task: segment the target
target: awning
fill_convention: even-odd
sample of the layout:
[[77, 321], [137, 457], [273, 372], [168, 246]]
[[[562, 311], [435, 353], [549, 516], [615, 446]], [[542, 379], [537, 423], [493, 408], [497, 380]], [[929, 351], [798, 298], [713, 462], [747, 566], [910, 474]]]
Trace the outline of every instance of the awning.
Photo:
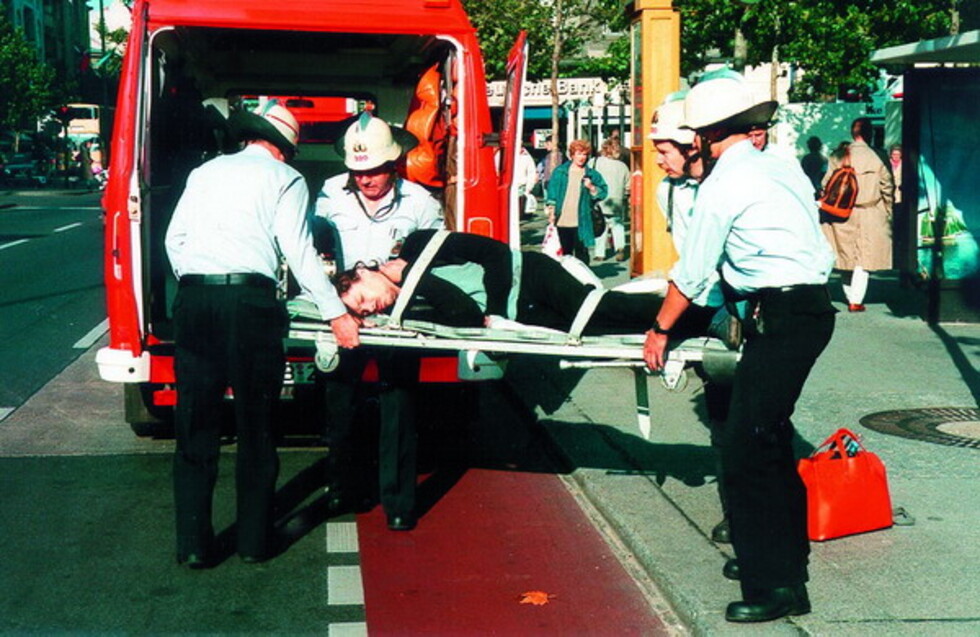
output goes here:
[[878, 64], [952, 63], [965, 63], [980, 64], [980, 30], [974, 30], [956, 35], [879, 49], [872, 54], [871, 61]]
[[[552, 116], [552, 107], [530, 106], [524, 108], [524, 119], [550, 119]], [[562, 118], [566, 117], [566, 112], [563, 107], [559, 107], [559, 117]]]

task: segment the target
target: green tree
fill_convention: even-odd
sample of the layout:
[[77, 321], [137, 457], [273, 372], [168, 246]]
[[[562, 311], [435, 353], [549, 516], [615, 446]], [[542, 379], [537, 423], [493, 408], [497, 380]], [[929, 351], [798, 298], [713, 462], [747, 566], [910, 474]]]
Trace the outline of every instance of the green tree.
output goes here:
[[759, 0], [754, 3], [737, 2], [732, 0], [686, 0], [678, 5], [682, 16], [682, 73], [690, 74], [701, 68], [712, 54], [735, 58], [735, 33], [740, 29], [746, 39], [745, 62], [751, 65], [774, 61], [792, 62], [804, 72], [794, 88], [794, 99], [821, 100], [833, 99], [843, 93], [866, 94], [880, 71], [870, 61], [870, 53], [879, 48], [948, 34], [957, 7], [966, 7], [970, 2], [965, 0]]
[[19, 145], [19, 132], [26, 130], [34, 130], [37, 121], [51, 110], [56, 105], [52, 87], [55, 74], [51, 67], [37, 59], [37, 52], [28, 44], [20, 30], [16, 29], [4, 18], [0, 15], [0, 128], [13, 130], [15, 134], [15, 151]]
[[550, 9], [538, 0], [462, 0], [476, 31], [483, 54], [488, 80], [499, 80], [505, 77], [507, 55], [520, 30], [526, 30], [528, 34], [529, 56], [528, 73], [531, 78], [547, 77], [550, 73], [550, 59], [546, 52], [551, 50], [552, 28]]
[[625, 31], [626, 23], [622, 0], [462, 0], [477, 31], [484, 57], [488, 79], [502, 79], [505, 73], [506, 55], [521, 28], [527, 31], [529, 48], [528, 74], [531, 79], [550, 78], [552, 99], [552, 130], [559, 130], [558, 121], [559, 98], [557, 88], [557, 78], [585, 74], [624, 79], [629, 73], [629, 38], [619, 38], [606, 57], [591, 59], [583, 58], [581, 54], [584, 42], [595, 39], [609, 29]]

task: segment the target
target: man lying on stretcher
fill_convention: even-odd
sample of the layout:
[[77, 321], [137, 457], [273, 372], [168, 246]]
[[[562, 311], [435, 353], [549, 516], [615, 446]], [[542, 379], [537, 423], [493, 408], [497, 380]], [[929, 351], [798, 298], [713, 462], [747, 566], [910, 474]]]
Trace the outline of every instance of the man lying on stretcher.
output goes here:
[[[333, 278], [341, 299], [353, 314], [363, 317], [382, 312], [394, 306], [417, 261], [425, 268], [419, 275], [404, 316], [456, 327], [491, 327], [502, 318], [568, 332], [583, 303], [595, 286], [582, 283], [557, 261], [540, 253], [511, 250], [506, 244], [480, 235], [422, 230], [410, 234], [405, 240], [398, 257], [379, 266], [360, 263]], [[663, 300], [660, 296], [648, 293], [628, 293], [609, 291], [602, 296], [585, 326], [583, 334], [644, 333], [650, 328]], [[714, 309], [696, 308], [705, 310], [686, 313], [683, 321], [674, 327], [671, 334], [681, 338], [706, 334]]]

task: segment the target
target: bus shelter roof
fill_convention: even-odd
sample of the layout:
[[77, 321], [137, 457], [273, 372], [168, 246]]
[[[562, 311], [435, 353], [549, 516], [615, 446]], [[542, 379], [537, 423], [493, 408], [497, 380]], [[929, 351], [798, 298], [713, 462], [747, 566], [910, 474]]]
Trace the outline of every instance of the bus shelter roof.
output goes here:
[[972, 30], [961, 34], [889, 47], [877, 50], [871, 55], [871, 62], [878, 64], [952, 63], [980, 64], [980, 30]]

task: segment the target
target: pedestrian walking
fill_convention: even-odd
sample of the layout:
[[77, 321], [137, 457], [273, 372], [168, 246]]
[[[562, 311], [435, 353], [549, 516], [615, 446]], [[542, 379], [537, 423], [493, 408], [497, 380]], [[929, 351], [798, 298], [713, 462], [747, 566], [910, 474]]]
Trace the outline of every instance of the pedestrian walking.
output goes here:
[[851, 123], [852, 140], [845, 155], [836, 153], [831, 156], [823, 184], [827, 183], [834, 171], [848, 158], [858, 179], [858, 192], [853, 211], [847, 220], [830, 219], [825, 215], [821, 227], [836, 255], [835, 267], [841, 271], [844, 290], [850, 312], [863, 312], [871, 271], [892, 269], [891, 225], [894, 188], [890, 169], [869, 144], [872, 137], [872, 126], [869, 118], [858, 118]]
[[557, 226], [563, 254], [575, 256], [585, 262], [589, 261], [589, 249], [595, 245], [595, 236], [591, 213], [593, 203], [606, 199], [608, 190], [603, 178], [596, 170], [586, 165], [592, 150], [589, 140], [579, 139], [569, 143], [569, 161], [557, 167], [553, 172], [546, 191], [546, 209], [548, 213], [548, 222]]
[[599, 156], [592, 161], [592, 167], [603, 177], [608, 189], [607, 196], [599, 202], [606, 224], [605, 232], [597, 237], [594, 252], [595, 260], [601, 261], [606, 258], [606, 252], [610, 242], [614, 251], [614, 256], [617, 261], [624, 261], [629, 258], [626, 248], [626, 237], [624, 221], [628, 208], [630, 177], [629, 166], [620, 160], [621, 148], [616, 140], [608, 139], [603, 142]]

